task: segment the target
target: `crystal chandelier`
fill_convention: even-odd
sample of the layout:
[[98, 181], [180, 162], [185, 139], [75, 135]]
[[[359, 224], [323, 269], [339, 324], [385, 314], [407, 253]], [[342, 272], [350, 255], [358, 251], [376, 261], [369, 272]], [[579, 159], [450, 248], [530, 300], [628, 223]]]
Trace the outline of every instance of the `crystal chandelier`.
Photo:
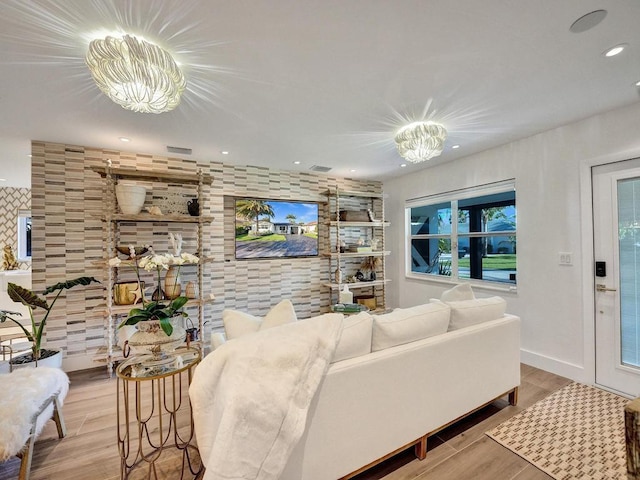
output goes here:
[[446, 129], [440, 124], [429, 121], [418, 121], [410, 124], [400, 129], [395, 136], [395, 140], [398, 151], [401, 156], [410, 162], [417, 163], [428, 160], [441, 154], [447, 134]]
[[96, 39], [91, 42], [86, 57], [86, 62], [97, 85], [109, 98], [126, 109], [144, 113], [160, 113], [172, 110], [179, 104], [181, 95], [186, 87], [186, 82], [183, 74], [170, 54], [165, 50], [155, 45], [125, 34], [121, 39], [109, 36], [103, 39]]

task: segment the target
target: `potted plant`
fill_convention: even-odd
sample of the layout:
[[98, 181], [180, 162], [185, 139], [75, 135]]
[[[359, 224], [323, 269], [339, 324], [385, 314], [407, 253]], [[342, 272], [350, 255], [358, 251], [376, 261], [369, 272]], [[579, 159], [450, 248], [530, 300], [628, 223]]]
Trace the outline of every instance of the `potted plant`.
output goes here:
[[[180, 242], [176, 242], [173, 254], [156, 254], [150, 246], [146, 247], [150, 252], [149, 256], [137, 256], [136, 249], [132, 244], [129, 248], [130, 252], [126, 261], [116, 257], [109, 260], [109, 265], [113, 267], [129, 266], [134, 269], [141, 294], [140, 305], [131, 309], [127, 317], [118, 325], [118, 329], [128, 326], [137, 326], [136, 330], [127, 340], [127, 345], [133, 349], [135, 353], [150, 353], [159, 354], [164, 351], [170, 351], [184, 342], [186, 335], [183, 325], [173, 322], [188, 315], [180, 309], [188, 302], [187, 296], [178, 296], [174, 299], [165, 301], [164, 294], [160, 286], [162, 270], [167, 270], [171, 267], [176, 266], [178, 270], [173, 278], [176, 284], [179, 280], [179, 270], [182, 265], [189, 264], [196, 264], [200, 261], [197, 256], [186, 253], [180, 253]], [[151, 272], [157, 271], [158, 285], [151, 300], [146, 297], [140, 275], [140, 269]], [[127, 347], [124, 354], [128, 355]]]
[[[31, 353], [21, 355], [11, 360], [12, 364], [24, 364], [34, 362], [37, 367], [38, 361], [60, 353], [59, 351], [42, 349], [42, 339], [48, 318], [56, 302], [63, 290], [82, 285], [86, 286], [93, 282], [101, 283], [93, 277], [84, 276], [71, 280], [61, 282], [46, 288], [40, 297], [29, 289], [13, 283], [8, 283], [7, 288], [8, 295], [14, 302], [21, 303], [28, 308], [31, 324], [31, 332], [14, 317], [23, 315], [21, 313], [4, 310], [0, 310], [0, 322], [11, 321], [20, 327], [31, 345]], [[37, 321], [34, 311], [39, 308], [45, 312], [41, 319]], [[58, 292], [50, 303], [46, 301], [46, 296]]]

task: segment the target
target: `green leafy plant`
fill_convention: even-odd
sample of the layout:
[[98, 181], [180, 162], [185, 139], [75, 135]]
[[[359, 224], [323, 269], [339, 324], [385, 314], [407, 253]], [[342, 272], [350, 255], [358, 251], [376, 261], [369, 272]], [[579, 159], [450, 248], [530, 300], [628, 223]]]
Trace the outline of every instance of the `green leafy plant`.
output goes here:
[[[31, 322], [31, 332], [14, 317], [23, 315], [18, 312], [14, 312], [6, 310], [0, 310], [0, 322], [4, 322], [10, 320], [20, 327], [28, 340], [32, 345], [32, 352], [33, 360], [36, 361], [41, 357], [41, 343], [47, 320], [56, 302], [63, 290], [69, 289], [79, 286], [86, 286], [93, 282], [101, 283], [93, 277], [84, 276], [75, 279], [57, 283], [46, 288], [43, 292], [41, 297], [29, 289], [13, 283], [8, 283], [7, 292], [12, 301], [22, 304], [28, 308]], [[39, 308], [45, 311], [44, 315], [38, 322], [33, 311]], [[57, 292], [51, 303], [47, 303], [45, 296]]]
[[141, 321], [158, 320], [164, 333], [170, 336], [173, 331], [173, 327], [170, 322], [170, 319], [175, 316], [179, 316], [188, 317], [187, 313], [178, 311], [187, 303], [188, 298], [183, 296], [179, 296], [172, 301], [167, 305], [155, 301], [147, 302], [140, 308], [134, 308], [130, 310], [129, 315], [126, 320], [121, 323], [118, 328], [127, 325], [134, 325]]

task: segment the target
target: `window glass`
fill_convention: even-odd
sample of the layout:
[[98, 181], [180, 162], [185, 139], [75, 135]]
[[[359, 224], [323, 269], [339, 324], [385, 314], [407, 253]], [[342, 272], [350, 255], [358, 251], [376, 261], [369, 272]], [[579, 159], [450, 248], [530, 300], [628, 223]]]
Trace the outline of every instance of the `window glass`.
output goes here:
[[[516, 284], [516, 200], [513, 182], [505, 182], [499, 188], [494, 185], [455, 192], [450, 195], [438, 195], [432, 203], [427, 196], [422, 202], [412, 201], [409, 208], [411, 221], [410, 236], [410, 264], [412, 273], [504, 283]], [[453, 218], [457, 224], [452, 225]]]
[[18, 210], [18, 247], [17, 256], [19, 261], [30, 261], [32, 256], [31, 239], [32, 229], [31, 214], [31, 210]]

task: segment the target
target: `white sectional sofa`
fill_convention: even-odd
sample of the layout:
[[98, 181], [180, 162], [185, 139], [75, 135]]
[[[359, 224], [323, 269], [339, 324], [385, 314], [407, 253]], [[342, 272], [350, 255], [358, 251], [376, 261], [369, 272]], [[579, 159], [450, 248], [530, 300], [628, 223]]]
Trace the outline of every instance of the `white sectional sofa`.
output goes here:
[[[440, 300], [382, 315], [360, 314], [345, 318], [333, 360], [311, 403], [304, 434], [290, 456], [280, 480], [331, 480], [348, 478], [402, 450], [415, 446], [416, 456], [425, 458], [427, 437], [474, 411], [505, 395], [515, 405], [520, 378], [520, 318], [505, 313], [506, 302], [498, 297], [475, 299], [469, 286], [464, 284], [444, 293]], [[294, 321], [293, 306], [285, 301], [273, 309], [263, 320], [233, 311], [222, 315], [229, 338]], [[221, 336], [215, 335], [212, 341], [214, 347], [220, 344]]]
[[400, 450], [415, 444], [417, 457], [423, 458], [426, 453], [426, 437], [496, 399], [508, 395], [511, 403], [515, 405], [520, 378], [520, 319], [515, 316], [506, 314], [500, 318], [420, 340], [334, 363], [330, 367], [311, 405], [305, 432], [290, 458], [281, 479], [286, 480], [326, 480], [343, 478], [366, 468]]

